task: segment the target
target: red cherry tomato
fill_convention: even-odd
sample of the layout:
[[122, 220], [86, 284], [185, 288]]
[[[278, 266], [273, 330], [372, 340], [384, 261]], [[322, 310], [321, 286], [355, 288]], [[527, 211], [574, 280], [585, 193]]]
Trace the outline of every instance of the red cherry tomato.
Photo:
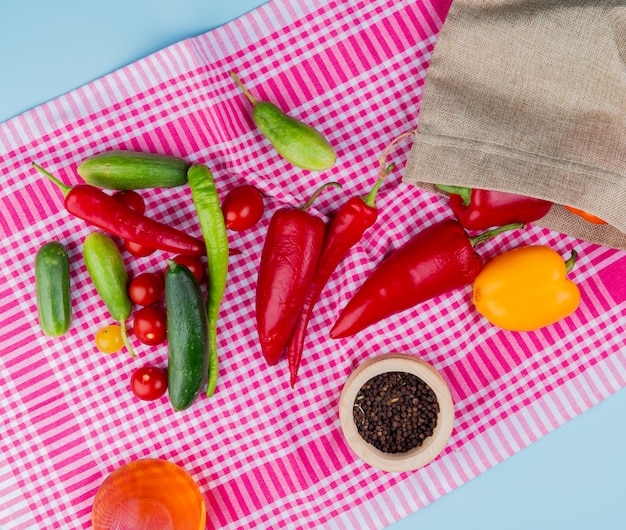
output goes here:
[[194, 256], [183, 255], [179, 255], [173, 258], [172, 258], [175, 263], [186, 266], [192, 273], [195, 277], [198, 282], [201, 282], [204, 276], [204, 268], [202, 263], [198, 257]]
[[154, 272], [148, 272], [137, 275], [130, 283], [129, 288], [129, 295], [134, 304], [144, 306], [149, 306], [161, 299], [164, 291], [164, 279], [161, 274]]
[[[133, 190], [123, 190], [114, 193], [113, 196], [116, 200], [124, 204], [131, 209], [143, 214], [145, 211], [145, 203], [143, 197], [137, 192]], [[154, 253], [156, 249], [139, 244], [128, 240], [124, 240], [124, 246], [129, 253], [136, 257], [144, 257]]]
[[133, 190], [122, 190], [114, 193], [113, 196], [117, 201], [125, 205], [131, 209], [138, 212], [142, 214], [145, 212], [145, 203], [143, 197], [137, 192]]
[[245, 184], [232, 189], [227, 193], [222, 204], [222, 209], [224, 216], [226, 227], [231, 230], [240, 231], [248, 229], [255, 225], [262, 217], [264, 210], [264, 204], [262, 195], [254, 186]]
[[136, 312], [133, 325], [134, 332], [138, 340], [143, 343], [149, 345], [158, 345], [165, 341], [167, 334], [167, 325], [166, 314], [164, 310], [157, 306], [148, 306], [142, 308]]
[[164, 395], [167, 389], [167, 375], [165, 371], [157, 367], [145, 366], [136, 370], [131, 377], [131, 388], [134, 395], [140, 399], [147, 401], [155, 400]]

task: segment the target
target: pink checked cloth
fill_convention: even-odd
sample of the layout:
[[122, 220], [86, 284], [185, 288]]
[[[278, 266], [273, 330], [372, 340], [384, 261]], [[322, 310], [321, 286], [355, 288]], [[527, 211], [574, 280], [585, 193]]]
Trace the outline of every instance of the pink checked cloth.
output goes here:
[[[626, 282], [626, 254], [535, 227], [502, 236], [480, 249], [486, 259], [510, 247], [538, 243], [565, 253], [575, 247], [580, 256], [571, 278], [581, 286], [582, 304], [573, 316], [535, 333], [512, 334], [489, 325], [471, 308], [469, 288], [457, 290], [390, 318], [350, 339], [334, 341], [326, 335], [341, 307], [383, 256], [424, 226], [451, 216], [444, 199], [402, 182], [401, 176], [411, 145], [403, 142], [390, 158], [397, 164], [379, 193], [380, 219], [334, 274], [315, 311], [296, 390], [289, 388], [286, 363], [267, 368], [259, 351], [254, 324], [254, 288], [264, 236], [272, 213], [285, 204], [300, 204], [322, 180], [340, 180], [344, 190], [327, 190], [316, 204], [316, 214], [328, 217], [347, 196], [368, 192], [377, 176], [377, 157], [398, 134], [417, 126], [424, 77], [449, 2], [432, 0], [276, 0], [223, 27], [172, 46], [0, 125], [2, 267], [0, 280], [2, 325], [0, 340], [0, 526], [4, 529], [89, 528], [92, 501], [99, 485], [118, 466], [140, 457], [158, 457], [180, 464], [194, 477], [206, 497], [208, 528], [383, 528], [455, 489], [626, 385]], [[68, 183], [77, 183], [76, 165], [89, 155], [115, 148], [168, 153], [207, 163], [214, 171], [220, 193], [247, 181], [259, 187], [267, 197], [265, 215], [256, 229], [230, 234], [231, 244], [245, 253], [232, 259], [219, 327], [220, 377], [214, 398], [201, 398], [187, 411], [175, 414], [166, 399], [145, 403], [134, 398], [129, 387], [130, 372], [144, 364], [166, 365], [166, 347], [145, 347], [133, 340], [139, 357], [102, 355], [94, 347], [93, 332], [111, 320], [87, 276], [81, 256], [82, 239], [92, 228], [64, 212], [61, 193], [29, 167], [35, 160]], [[344, 442], [339, 425], [338, 399], [348, 373], [366, 358], [387, 351], [411, 352], [434, 364], [449, 382], [457, 412], [452, 438], [441, 456], [420, 471], [397, 474], [376, 471], [355, 457]], [[270, 100], [319, 128], [338, 149], [338, 165], [322, 176], [296, 169], [279, 158], [251, 122], [249, 105], [227, 73], [232, 68], [259, 98]], [[33, 260], [38, 247], [53, 238], [63, 242], [70, 252], [74, 317], [72, 330], [60, 340], [44, 336], [37, 324]], [[145, 193], [148, 214], [191, 233], [200, 235], [187, 187]], [[159, 252], [143, 259], [126, 259], [130, 274], [163, 269], [166, 254]]]

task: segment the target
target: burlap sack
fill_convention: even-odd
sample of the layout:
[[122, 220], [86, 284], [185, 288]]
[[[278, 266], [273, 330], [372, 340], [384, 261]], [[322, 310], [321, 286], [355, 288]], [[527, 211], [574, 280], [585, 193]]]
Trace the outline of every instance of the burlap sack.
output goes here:
[[[416, 137], [404, 176], [405, 180], [431, 190], [434, 183], [500, 190], [546, 199], [558, 203], [544, 219], [535, 223], [579, 238], [626, 250], [626, 1], [538, 0], [454, 0], [442, 29], [428, 70]], [[570, 205], [594, 214], [611, 224], [606, 226], [593, 225], [572, 214], [559, 205]]]

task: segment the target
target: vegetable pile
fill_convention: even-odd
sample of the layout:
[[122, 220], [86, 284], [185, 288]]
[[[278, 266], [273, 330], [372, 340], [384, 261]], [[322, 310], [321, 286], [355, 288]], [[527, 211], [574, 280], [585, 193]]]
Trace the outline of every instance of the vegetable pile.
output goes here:
[[[221, 202], [211, 169], [206, 165], [160, 154], [114, 150], [83, 159], [77, 170], [85, 182], [69, 187], [36, 163], [34, 167], [63, 191], [65, 210], [95, 228], [83, 241], [83, 260], [92, 282], [113, 322], [97, 331], [94, 342], [100, 351], [111, 355], [124, 347], [135, 358], [127, 327], [135, 307], [132, 331], [138, 341], [151, 348], [167, 343], [168, 367], [144, 366], [135, 369], [129, 381], [133, 394], [143, 400], [160, 399], [167, 392], [174, 411], [190, 408], [206, 387], [206, 397], [213, 396], [219, 379], [218, 326], [221, 305], [227, 285], [229, 257], [238, 253], [229, 247], [227, 230], [238, 232], [253, 229], [264, 215], [264, 196], [249, 183], [228, 190]], [[566, 264], [554, 250], [539, 246], [509, 250], [486, 264], [475, 248], [491, 238], [542, 218], [553, 206], [550, 202], [506, 193], [440, 185], [449, 195], [450, 217], [421, 229], [379, 263], [353, 294], [327, 333], [332, 339], [345, 339], [389, 317], [454, 290], [473, 285], [473, 309], [493, 324], [509, 331], [529, 331], [549, 325], [574, 313], [581, 300], [577, 285], [565, 278], [577, 257], [574, 251]], [[318, 301], [334, 271], [379, 218], [376, 195], [394, 166], [386, 161], [395, 146], [415, 133], [407, 131], [391, 142], [380, 156], [378, 173], [368, 194], [344, 199], [327, 223], [310, 208], [326, 188], [343, 188], [339, 182], [328, 182], [319, 186], [300, 207], [283, 207], [272, 213], [261, 253], [256, 286], [255, 314], [260, 354], [268, 366], [276, 366], [285, 353], [288, 361], [290, 387], [295, 387], [304, 352], [307, 329]], [[335, 166], [337, 154], [322, 133], [282, 111], [272, 103], [256, 100], [234, 72], [229, 72], [252, 107], [253, 121], [278, 155], [296, 167], [311, 171], [325, 171]], [[52, 337], [60, 337], [71, 329], [70, 267], [64, 244], [53, 240], [40, 247], [35, 260], [38, 314], [42, 332]], [[149, 217], [140, 189], [188, 186], [201, 238]], [[157, 251], [167, 253], [162, 270], [144, 271], [130, 279], [119, 246], [132, 257], [145, 257]], [[206, 272], [199, 257], [208, 259]]]
[[[135, 306], [141, 306], [134, 313], [132, 328], [137, 340], [148, 347], [168, 343], [168, 370], [146, 365], [135, 370], [131, 378], [131, 390], [141, 400], [159, 399], [168, 388], [169, 400], [175, 410], [183, 410], [193, 403], [206, 383], [207, 396], [213, 396], [218, 378], [217, 323], [220, 305], [225, 290], [229, 255], [225, 218], [228, 214], [240, 230], [252, 227], [261, 218], [264, 206], [262, 196], [257, 192], [252, 199], [249, 184], [242, 193], [236, 187], [229, 191], [242, 196], [234, 205], [222, 209], [211, 171], [206, 165], [188, 163], [177, 157], [117, 150], [98, 154], [82, 162], [77, 170], [87, 183], [69, 187], [36, 163], [32, 166], [63, 190], [65, 210], [98, 229], [84, 239], [82, 256], [90, 279], [114, 323], [107, 325], [95, 333], [95, 345], [102, 353], [111, 354], [125, 347], [133, 358], [136, 354], [128, 335], [127, 325]], [[59, 241], [44, 244], [37, 254], [35, 268], [39, 321], [42, 329], [48, 336], [61, 336], [70, 330], [71, 322], [69, 260], [65, 248]], [[197, 238], [145, 215], [145, 202], [136, 189], [168, 187], [189, 185], [202, 237]], [[130, 279], [117, 239], [133, 258], [147, 256], [158, 250], [171, 253], [163, 271], [146, 271]], [[207, 281], [207, 298], [202, 294], [201, 283], [205, 278], [204, 268], [199, 258], [206, 255], [211, 273]], [[247, 210], [248, 202], [252, 205], [253, 216]], [[112, 194], [105, 193], [104, 189], [117, 190]]]

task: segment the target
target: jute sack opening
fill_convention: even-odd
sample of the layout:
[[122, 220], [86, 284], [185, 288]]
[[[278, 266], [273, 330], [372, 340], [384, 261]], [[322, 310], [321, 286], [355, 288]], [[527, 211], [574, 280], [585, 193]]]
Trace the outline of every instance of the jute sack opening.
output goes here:
[[[416, 135], [403, 180], [433, 191], [435, 183], [503, 191], [550, 200], [556, 204], [548, 215], [536, 224], [589, 241], [626, 250], [626, 1], [540, 0], [454, 0], [440, 34], [428, 69]], [[562, 205], [570, 205], [598, 216], [609, 225], [594, 225], [569, 212]]]

